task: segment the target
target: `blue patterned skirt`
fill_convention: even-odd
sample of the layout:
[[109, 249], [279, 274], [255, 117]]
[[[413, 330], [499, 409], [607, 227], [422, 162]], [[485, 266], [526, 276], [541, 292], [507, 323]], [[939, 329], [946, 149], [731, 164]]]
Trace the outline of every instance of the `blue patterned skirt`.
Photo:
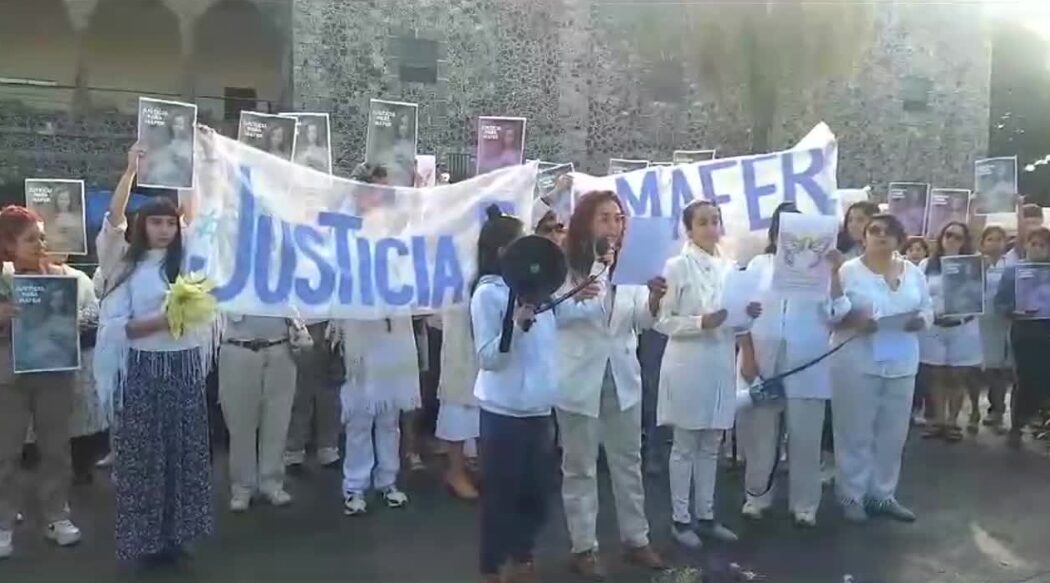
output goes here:
[[119, 412], [114, 441], [116, 452], [114, 479], [116, 494], [116, 542], [118, 559], [135, 560], [178, 551], [183, 545], [214, 531], [208, 423], [205, 395], [205, 373], [199, 350], [163, 352], [138, 351], [132, 349], [129, 353], [122, 407]]

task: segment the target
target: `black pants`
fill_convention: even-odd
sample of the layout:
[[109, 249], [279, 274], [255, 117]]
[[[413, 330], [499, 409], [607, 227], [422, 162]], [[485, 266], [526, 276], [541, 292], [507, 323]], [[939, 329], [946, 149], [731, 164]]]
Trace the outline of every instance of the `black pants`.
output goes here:
[[95, 463], [108, 453], [109, 447], [109, 431], [104, 431], [98, 433], [70, 438], [71, 452], [71, 458], [74, 480], [78, 482], [90, 481]]
[[504, 416], [481, 410], [480, 415], [481, 462], [484, 487], [481, 503], [480, 569], [483, 575], [497, 574], [508, 559], [522, 562], [531, 560], [536, 538], [547, 517], [547, 498], [551, 493], [550, 482], [553, 464], [550, 416], [521, 418]]
[[1011, 343], [1014, 354], [1017, 379], [1013, 391], [1011, 400], [1012, 428], [1019, 429], [1037, 415], [1041, 406], [1050, 398], [1050, 320], [1018, 320], [1013, 323], [1011, 330]]

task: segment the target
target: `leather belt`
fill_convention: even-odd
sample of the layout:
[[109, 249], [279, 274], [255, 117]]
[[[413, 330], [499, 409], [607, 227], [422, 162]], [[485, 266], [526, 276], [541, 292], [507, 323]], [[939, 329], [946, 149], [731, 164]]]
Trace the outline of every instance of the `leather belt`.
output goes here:
[[974, 316], [968, 316], [961, 319], [947, 319], [935, 322], [935, 325], [942, 328], [952, 328], [957, 327], [970, 322], [974, 320]]
[[288, 342], [288, 339], [269, 340], [265, 339], [242, 340], [232, 339], [227, 339], [224, 343], [250, 350], [256, 352], [268, 348], [280, 345]]

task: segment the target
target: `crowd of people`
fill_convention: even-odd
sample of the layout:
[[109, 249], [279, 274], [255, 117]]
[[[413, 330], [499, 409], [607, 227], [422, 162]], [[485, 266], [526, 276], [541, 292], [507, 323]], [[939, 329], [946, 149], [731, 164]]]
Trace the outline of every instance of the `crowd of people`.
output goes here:
[[[9, 296], [0, 300], [0, 559], [12, 555], [15, 524], [23, 506], [14, 483], [30, 428], [39, 454], [36, 492], [49, 538], [62, 547], [80, 541], [81, 533], [70, 519], [69, 485], [90, 480], [91, 463], [104, 454], [108, 428], [115, 489], [117, 554], [120, 560], [164, 564], [182, 557], [187, 546], [215, 530], [208, 377], [217, 378], [219, 410], [229, 435], [229, 511], [246, 512], [258, 501], [282, 507], [293, 502], [284, 485], [286, 470], [306, 463], [308, 448], [321, 466], [341, 467], [344, 514], [364, 516], [373, 500], [395, 509], [410, 503], [397, 481], [404, 465], [415, 471], [424, 465], [419, 409], [432, 388], [440, 402], [433, 431], [445, 460], [444, 482], [455, 497], [480, 501], [479, 571], [484, 582], [536, 580], [532, 552], [559, 469], [572, 572], [591, 581], [606, 576], [597, 533], [599, 464], [608, 466], [624, 561], [654, 571], [668, 566], [650, 544], [642, 461], [669, 480], [672, 523], [663, 526], [686, 549], [701, 549], [704, 539], [733, 542], [738, 536], [715, 516], [715, 487], [727, 434], [735, 432], [746, 467], [742, 515], [760, 521], [773, 503], [777, 465], [786, 452], [789, 511], [799, 528], [816, 527], [826, 468], [833, 466], [836, 496], [846, 519], [859, 523], [877, 515], [911, 523], [917, 515], [896, 497], [908, 427], [921, 424], [923, 438], [962, 440], [958, 417], [970, 398], [969, 432], [980, 431], [985, 388], [989, 405], [982, 422], [1018, 446], [1050, 391], [1050, 322], [1014, 310], [1014, 270], [1025, 262], [1050, 262], [1050, 235], [1038, 207], [1021, 203], [1018, 233], [1011, 249], [1004, 228], [989, 225], [976, 237], [965, 223], [948, 222], [934, 241], [907, 238], [899, 219], [864, 201], [848, 207], [836, 249], [825, 257], [833, 277], [824, 299], [781, 297], [770, 286], [782, 215], [800, 211], [791, 203], [780, 204], [772, 218], [766, 249], [743, 266], [721, 251], [722, 215], [716, 203], [695, 199], [680, 213], [685, 245], [647, 285], [611, 284], [626, 226], [625, 209], [615, 192], [583, 192], [567, 220], [551, 209], [547, 196], [536, 200], [532, 225], [492, 208], [480, 230], [470, 304], [428, 318], [322, 322], [226, 313], [216, 323], [173, 335], [163, 307], [166, 293], [183, 268], [183, 230], [193, 222], [193, 197], [152, 199], [129, 221], [125, 210], [145, 149], [134, 145], [97, 238], [98, 266], [93, 278], [78, 274], [81, 336], [92, 371], [12, 374], [9, 330], [19, 311]], [[514, 242], [530, 233], [557, 243], [569, 268], [564, 287], [580, 291], [553, 310], [537, 311], [544, 298], [515, 297], [503, 276], [502, 255]], [[5, 274], [77, 274], [47, 250], [40, 217], [21, 206], [0, 211], [0, 242]], [[987, 308], [981, 316], [943, 316], [942, 257], [976, 252], [984, 256]], [[754, 273], [762, 292], [746, 305], [747, 325], [731, 325], [722, 299], [727, 273], [742, 268]], [[760, 405], [739, 396], [774, 378], [783, 384], [783, 397]], [[672, 428], [673, 446], [661, 461], [657, 425]], [[384, 185], [387, 171], [377, 165], [360, 178]], [[571, 190], [571, 177], [562, 176], [555, 190]], [[512, 319], [513, 337], [501, 343]], [[429, 346], [440, 335], [439, 353]]]

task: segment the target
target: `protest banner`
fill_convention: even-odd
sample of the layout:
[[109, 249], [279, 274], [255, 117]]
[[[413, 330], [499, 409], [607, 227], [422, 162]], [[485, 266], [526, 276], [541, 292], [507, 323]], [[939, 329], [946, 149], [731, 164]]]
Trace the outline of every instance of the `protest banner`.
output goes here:
[[285, 115], [277, 115], [248, 111], [242, 111], [240, 115], [237, 138], [241, 142], [285, 160], [291, 160], [294, 153], [298, 123], [297, 118]]
[[328, 113], [282, 113], [281, 116], [292, 117], [298, 119], [298, 128], [293, 155], [293, 161], [298, 164], [329, 175], [332, 170], [330, 123]]
[[526, 119], [518, 117], [499, 117], [481, 116], [478, 121], [477, 148], [477, 174], [482, 174], [509, 166], [520, 165], [524, 158], [524, 141], [526, 126]]
[[381, 165], [386, 168], [390, 186], [415, 186], [417, 145], [418, 105], [414, 103], [409, 103], [371, 99], [366, 142], [366, 163], [373, 165]]
[[1000, 157], [980, 160], [975, 161], [974, 215], [985, 215], [999, 213], [1011, 213], [1015, 210], [1018, 194], [1017, 157]]
[[688, 164], [697, 162], [715, 160], [716, 150], [675, 150], [672, 155], [672, 163], [675, 165], [684, 164]]
[[[188, 269], [206, 276], [217, 286], [214, 293], [224, 311], [256, 315], [367, 319], [438, 312], [467, 303], [476, 270], [476, 242], [486, 207], [495, 202], [530, 225], [538, 164], [513, 166], [455, 184], [423, 189], [383, 187], [332, 177], [323, 188], [313, 190], [310, 201], [282, 187], [293, 165], [216, 134], [198, 135], [217, 161], [200, 176], [203, 192], [197, 216], [187, 232]], [[774, 208], [784, 200], [795, 201], [802, 212], [834, 215], [837, 147], [829, 128], [821, 124], [795, 150], [665, 168], [651, 168], [607, 178], [574, 173], [574, 191], [611, 190], [618, 193], [630, 216], [668, 217], [671, 245], [680, 250], [684, 235], [680, 225], [681, 209], [697, 196], [718, 202], [726, 222], [725, 250], [750, 237], [763, 237]]]
[[25, 179], [25, 206], [35, 212], [43, 220], [46, 245], [48, 252], [75, 255], [84, 255], [88, 252], [86, 231], [84, 182], [80, 180], [52, 179]]
[[928, 207], [927, 201], [929, 196], [929, 184], [905, 182], [891, 182], [888, 187], [888, 212], [898, 218], [908, 236], [918, 236], [924, 233], [926, 222], [926, 211]]
[[941, 258], [941, 268], [943, 292], [943, 306], [938, 306], [938, 315], [951, 316], [970, 316], [983, 314], [985, 307], [985, 295], [983, 260], [982, 255], [973, 255], [947, 256]]
[[12, 279], [13, 300], [20, 310], [19, 316], [12, 321], [12, 353], [13, 369], [16, 374], [73, 370], [80, 369], [80, 350], [77, 301], [77, 278], [69, 276], [41, 275], [14, 275]]
[[189, 189], [194, 186], [194, 143], [197, 107], [192, 104], [146, 98], [139, 98], [137, 140], [146, 150], [138, 166], [137, 185], [143, 187]]
[[946, 225], [952, 222], [959, 222], [965, 224], [969, 223], [970, 191], [965, 189], [950, 189], [934, 188], [929, 195], [925, 234], [927, 238], [935, 239]]

